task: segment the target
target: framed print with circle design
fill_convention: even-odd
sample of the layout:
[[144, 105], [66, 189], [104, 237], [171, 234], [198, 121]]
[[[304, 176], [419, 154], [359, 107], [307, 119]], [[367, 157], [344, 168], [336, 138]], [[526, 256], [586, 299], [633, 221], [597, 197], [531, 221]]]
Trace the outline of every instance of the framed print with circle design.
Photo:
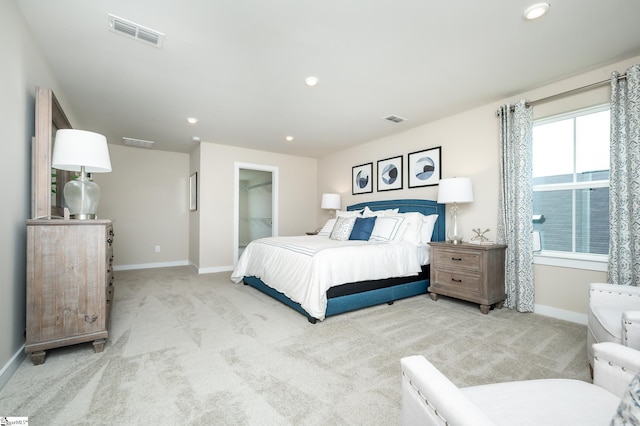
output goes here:
[[377, 192], [384, 191], [403, 189], [403, 183], [402, 170], [403, 162], [403, 156], [395, 157], [377, 161]]
[[353, 195], [373, 192], [373, 163], [368, 163], [352, 167], [352, 193]]
[[408, 154], [408, 187], [411, 188], [437, 185], [441, 177], [441, 147], [437, 147]]

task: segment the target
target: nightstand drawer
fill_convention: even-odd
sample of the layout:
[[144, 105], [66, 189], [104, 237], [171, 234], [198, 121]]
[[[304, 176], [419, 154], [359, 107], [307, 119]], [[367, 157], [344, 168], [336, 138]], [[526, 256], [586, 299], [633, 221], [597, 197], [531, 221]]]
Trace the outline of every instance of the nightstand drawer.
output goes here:
[[458, 250], [454, 251], [444, 250], [435, 250], [433, 254], [433, 260], [432, 265], [437, 268], [462, 269], [469, 271], [480, 272], [482, 271], [482, 254], [476, 251]]
[[455, 293], [464, 292], [461, 294], [480, 294], [482, 288], [483, 278], [481, 275], [459, 273], [441, 270], [437, 269], [433, 271], [434, 275], [434, 280], [433, 284], [434, 290], [440, 286], [446, 287], [446, 288]]

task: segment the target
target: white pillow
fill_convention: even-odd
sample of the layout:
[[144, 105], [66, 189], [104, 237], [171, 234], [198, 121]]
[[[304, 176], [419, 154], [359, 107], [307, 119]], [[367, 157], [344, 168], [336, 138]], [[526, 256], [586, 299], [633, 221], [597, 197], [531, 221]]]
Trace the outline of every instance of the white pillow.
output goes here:
[[410, 212], [406, 213], [402, 213], [397, 215], [405, 218], [403, 226], [399, 233], [402, 240], [410, 242], [417, 245], [421, 243], [421, 230], [423, 225], [423, 221], [424, 215], [418, 212]]
[[337, 210], [336, 213], [336, 217], [354, 217], [361, 216], [362, 210], [354, 211], [345, 211]]
[[438, 214], [434, 214], [427, 216], [423, 216], [423, 221], [421, 231], [421, 242], [425, 244], [431, 241], [435, 224], [438, 218]]
[[331, 233], [334, 227], [336, 222], [335, 218], [331, 219], [329, 219], [322, 228], [318, 234], [318, 235], [325, 236], [330, 236]]
[[352, 217], [338, 217], [335, 225], [330, 235], [330, 239], [341, 241], [348, 241], [350, 236], [356, 220], [355, 216]]
[[372, 233], [370, 237], [370, 241], [392, 241], [396, 238], [405, 219], [404, 217], [396, 216], [384, 217], [386, 216], [377, 217]]
[[388, 216], [398, 214], [399, 209], [398, 208], [394, 209], [380, 210], [373, 211], [367, 206], [365, 206], [362, 216], [365, 217], [373, 217]]

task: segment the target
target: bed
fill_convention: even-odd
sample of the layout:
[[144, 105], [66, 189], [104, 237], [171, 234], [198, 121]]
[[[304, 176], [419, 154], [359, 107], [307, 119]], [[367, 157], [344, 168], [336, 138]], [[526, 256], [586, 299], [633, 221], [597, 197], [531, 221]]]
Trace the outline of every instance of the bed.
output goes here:
[[[252, 241], [244, 251], [231, 277], [232, 281], [253, 287], [280, 301], [304, 315], [313, 324], [330, 316], [385, 303], [391, 304], [396, 300], [427, 293], [429, 279], [428, 244], [411, 241], [407, 244], [403, 241], [391, 243], [384, 241], [353, 241], [335, 242], [326, 236], [273, 237]], [[399, 216], [392, 213], [383, 213], [395, 209], [406, 217], [438, 217], [432, 225], [431, 241], [445, 241], [445, 207], [430, 200], [406, 199], [365, 202], [352, 205], [339, 214], [346, 216], [366, 211], [371, 215]], [[391, 276], [388, 270], [380, 270], [385, 263], [399, 270]], [[361, 260], [350, 260], [349, 267], [343, 267], [349, 255]], [[365, 279], [348, 279], [362, 273], [369, 276]], [[392, 249], [394, 254], [377, 252]], [[301, 259], [306, 263], [297, 265]], [[375, 222], [383, 223], [379, 217]], [[412, 215], [413, 211], [422, 215]]]

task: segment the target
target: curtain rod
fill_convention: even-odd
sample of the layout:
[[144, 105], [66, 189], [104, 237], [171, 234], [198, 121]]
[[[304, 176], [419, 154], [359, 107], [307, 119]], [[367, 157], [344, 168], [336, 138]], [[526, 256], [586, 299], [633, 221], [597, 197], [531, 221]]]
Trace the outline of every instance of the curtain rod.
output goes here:
[[[546, 102], [554, 99], [559, 98], [573, 94], [603, 86], [611, 83], [611, 79], [608, 79], [590, 84], [573, 89], [562, 92], [542, 98], [533, 101], [529, 101], [525, 103], [525, 107], [530, 107], [540, 103]], [[626, 78], [626, 74], [618, 75], [618, 80], [624, 79]], [[496, 115], [500, 115], [500, 110], [496, 111]], [[513, 112], [514, 110], [514, 106], [509, 109]]]

